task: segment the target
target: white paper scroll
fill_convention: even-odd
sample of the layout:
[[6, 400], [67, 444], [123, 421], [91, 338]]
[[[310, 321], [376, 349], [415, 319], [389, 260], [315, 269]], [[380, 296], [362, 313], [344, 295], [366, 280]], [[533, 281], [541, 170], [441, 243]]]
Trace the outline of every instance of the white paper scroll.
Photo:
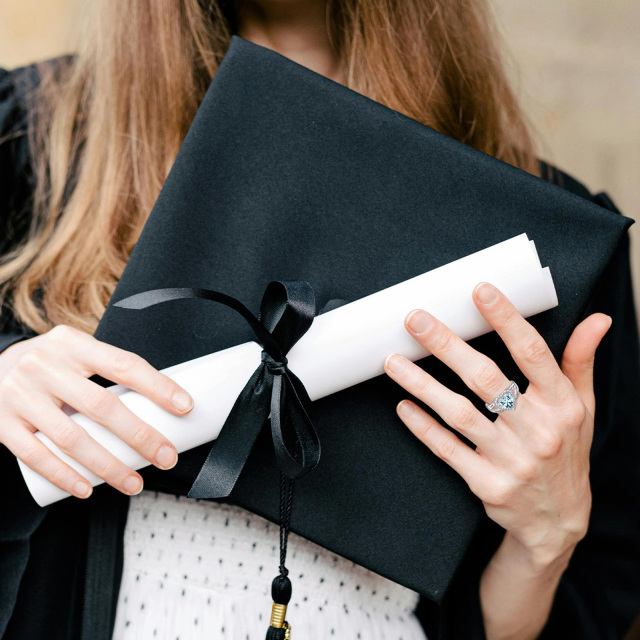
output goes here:
[[[533, 242], [523, 233], [512, 238], [316, 317], [310, 329], [287, 355], [290, 368], [304, 384], [311, 399], [315, 400], [382, 374], [384, 360], [390, 353], [399, 353], [414, 361], [431, 354], [412, 339], [404, 327], [404, 317], [414, 308], [427, 309], [466, 341], [493, 330], [477, 310], [472, 299], [472, 290], [480, 281], [489, 281], [503, 291], [523, 316], [527, 317], [557, 306], [558, 300], [549, 268], [542, 268]], [[215, 439], [218, 435], [237, 397], [260, 362], [261, 348], [256, 342], [250, 342], [170, 367], [163, 370], [194, 397], [194, 407], [188, 416], [173, 416], [140, 394], [120, 385], [108, 387], [132, 411], [171, 440], [180, 453]], [[95, 439], [131, 468], [139, 469], [151, 464], [111, 432], [64, 404], [63, 409]], [[70, 496], [19, 461], [27, 486], [38, 504], [44, 506]], [[37, 436], [51, 450], [96, 486], [104, 481], [58, 449], [50, 439], [38, 431]]]

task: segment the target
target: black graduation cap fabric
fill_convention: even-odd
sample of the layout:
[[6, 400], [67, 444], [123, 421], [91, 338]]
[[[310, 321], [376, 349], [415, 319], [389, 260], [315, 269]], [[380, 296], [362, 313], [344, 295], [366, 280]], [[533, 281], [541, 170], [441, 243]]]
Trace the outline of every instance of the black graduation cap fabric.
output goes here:
[[[611, 212], [456, 141], [256, 44], [234, 36], [94, 336], [139, 354], [159, 369], [254, 339], [249, 326], [230, 308], [197, 300], [180, 300], [135, 312], [113, 307], [115, 302], [140, 291], [165, 287], [201, 287], [226, 292], [257, 312], [267, 284], [273, 280], [306, 280], [313, 286], [319, 310], [362, 297], [524, 232], [534, 240], [543, 266], [551, 267], [560, 306], [531, 318], [558, 360], [622, 235], [633, 220]], [[437, 601], [441, 600], [480, 520], [483, 508], [458, 475], [413, 437], [396, 416], [395, 406], [407, 393], [384, 375], [312, 403], [313, 418], [323, 448], [318, 468], [297, 482], [290, 529], [328, 549]], [[235, 503], [276, 522], [279, 518], [278, 472], [268, 430], [263, 431], [230, 497]], [[149, 467], [142, 470], [146, 488], [187, 495], [211, 447], [207, 444], [180, 455], [178, 465], [168, 472]], [[470, 342], [488, 355], [524, 390], [527, 383], [495, 331]], [[418, 363], [455, 391], [463, 394], [488, 415], [483, 402], [433, 356]]]

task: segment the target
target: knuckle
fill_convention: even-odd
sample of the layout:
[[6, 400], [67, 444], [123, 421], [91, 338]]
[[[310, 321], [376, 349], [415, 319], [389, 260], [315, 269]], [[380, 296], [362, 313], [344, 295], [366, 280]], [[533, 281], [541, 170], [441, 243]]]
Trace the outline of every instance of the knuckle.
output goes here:
[[574, 386], [566, 375], [562, 374], [561, 375], [555, 387], [554, 397], [549, 401], [555, 406], [564, 407], [574, 399], [576, 392]]
[[70, 482], [68, 471], [64, 465], [60, 464], [56, 464], [50, 473], [48, 479], [54, 484], [62, 488], [66, 487]]
[[486, 501], [493, 505], [500, 506], [506, 506], [511, 500], [515, 490], [514, 483], [510, 482], [507, 480], [501, 480], [493, 485], [489, 490]]
[[425, 396], [428, 391], [431, 382], [428, 375], [423, 372], [419, 372], [415, 377], [412, 387], [418, 397]]
[[82, 428], [74, 423], [70, 424], [68, 421], [64, 421], [54, 428], [55, 438], [55, 442], [62, 451], [66, 453], [70, 453], [76, 449], [82, 438]]
[[142, 361], [141, 357], [131, 352], [123, 350], [119, 350], [115, 355], [112, 362], [113, 370], [117, 373], [122, 374], [130, 372], [134, 368]]
[[20, 457], [25, 464], [30, 467], [33, 468], [37, 467], [43, 458], [43, 453], [40, 447], [35, 442], [31, 442], [27, 444], [24, 444], [20, 451]]
[[133, 448], [139, 451], [148, 449], [154, 443], [155, 437], [154, 431], [149, 427], [143, 426], [135, 429], [131, 437], [131, 441]]
[[87, 407], [92, 413], [101, 415], [108, 413], [113, 410], [117, 399], [112, 393], [96, 385], [96, 388], [86, 394], [85, 402]]
[[421, 441], [426, 444], [429, 436], [429, 432], [432, 428], [432, 424], [430, 420], [422, 420], [418, 426], [414, 428], [414, 432], [417, 437]]
[[526, 340], [521, 349], [522, 354], [525, 360], [531, 364], [536, 365], [542, 365], [547, 361], [548, 353], [548, 348], [545, 342], [536, 336], [535, 338]]
[[457, 443], [451, 438], [445, 438], [436, 448], [436, 453], [440, 459], [445, 461], [449, 461], [453, 459], [457, 450]]
[[113, 485], [122, 483], [130, 470], [125, 465], [116, 459], [108, 458], [96, 465], [95, 473], [109, 483]]
[[471, 405], [464, 402], [456, 406], [452, 411], [452, 426], [466, 430], [470, 429], [475, 425], [477, 416], [475, 408]]
[[483, 389], [494, 390], [502, 387], [503, 377], [502, 373], [494, 363], [484, 359], [482, 363], [478, 368], [475, 375], [475, 381], [478, 389]]
[[582, 540], [586, 536], [588, 532], [588, 523], [581, 522], [571, 525], [567, 528], [569, 535], [572, 535], [574, 540], [578, 542]]
[[542, 430], [537, 435], [537, 443], [536, 452], [539, 458], [546, 460], [552, 459], [559, 455], [563, 445], [563, 441], [559, 434], [549, 430]]
[[168, 402], [172, 402], [174, 396], [177, 392], [182, 391], [181, 387], [171, 379], [163, 375], [165, 374], [160, 374], [161, 377], [158, 377], [156, 384], [152, 384], [151, 388], [157, 391], [159, 397], [164, 399]]
[[587, 410], [583, 402], [576, 394], [572, 394], [571, 399], [567, 401], [567, 410], [570, 422], [574, 425], [581, 425], [585, 420], [587, 416]]
[[0, 392], [5, 399], [10, 400], [14, 400], [18, 397], [20, 397], [24, 390], [24, 387], [21, 378], [19, 377], [14, 369], [10, 371], [4, 376], [0, 382]]
[[52, 328], [48, 333], [48, 338], [57, 343], [64, 344], [73, 339], [81, 332], [77, 329], [67, 324], [59, 324]]
[[506, 328], [510, 328], [512, 329], [517, 327], [522, 318], [521, 314], [510, 304], [509, 305], [504, 297], [500, 302], [495, 310], [495, 321]]
[[39, 348], [33, 348], [23, 353], [19, 358], [16, 365], [18, 370], [28, 375], [40, 372], [44, 368], [46, 360], [46, 354], [44, 350]]
[[454, 346], [456, 341], [455, 336], [450, 330], [439, 330], [433, 337], [431, 343], [433, 350], [439, 353], [445, 353], [450, 351]]
[[534, 479], [537, 473], [537, 466], [533, 460], [526, 459], [522, 459], [515, 461], [514, 466], [515, 464], [514, 475], [522, 482], [529, 482]]

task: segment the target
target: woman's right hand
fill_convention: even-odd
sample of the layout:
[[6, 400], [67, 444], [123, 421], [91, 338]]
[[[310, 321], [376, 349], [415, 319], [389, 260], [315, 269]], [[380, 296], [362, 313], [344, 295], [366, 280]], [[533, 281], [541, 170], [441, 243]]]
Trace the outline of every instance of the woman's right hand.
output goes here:
[[65, 403], [111, 431], [158, 468], [169, 469], [177, 463], [177, 451], [169, 440], [130, 411], [115, 394], [87, 379], [95, 374], [139, 392], [164, 409], [176, 415], [185, 415], [193, 408], [193, 401], [190, 395], [169, 377], [161, 373], [140, 356], [100, 341], [89, 334], [67, 325], [58, 325], [46, 333], [15, 343], [0, 354], [0, 442], [29, 467], [66, 492], [81, 498], [90, 496], [93, 488], [85, 478], [48, 449], [34, 434], [39, 430], [56, 444], [60, 450], [125, 494], [134, 496], [143, 489], [142, 477], [110, 453], [60, 408]]

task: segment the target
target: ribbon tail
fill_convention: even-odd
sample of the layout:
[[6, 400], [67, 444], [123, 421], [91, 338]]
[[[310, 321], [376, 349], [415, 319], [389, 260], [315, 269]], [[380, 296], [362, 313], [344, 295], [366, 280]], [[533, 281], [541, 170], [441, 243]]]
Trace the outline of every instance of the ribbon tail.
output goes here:
[[[316, 467], [319, 461], [321, 451], [319, 439], [305, 406], [310, 404], [310, 400], [300, 380], [291, 372], [287, 370], [286, 374], [274, 376], [271, 400], [271, 428], [274, 447], [279, 467], [282, 473], [288, 478], [294, 480], [301, 477]], [[293, 453], [286, 441], [293, 441]], [[290, 424], [294, 434], [288, 433]]]
[[260, 365], [255, 371], [236, 400], [220, 434], [213, 443], [208, 455], [186, 497], [199, 499], [212, 498], [222, 498], [230, 495], [241, 473], [255, 443], [268, 417], [273, 375], [269, 373], [264, 365]]

